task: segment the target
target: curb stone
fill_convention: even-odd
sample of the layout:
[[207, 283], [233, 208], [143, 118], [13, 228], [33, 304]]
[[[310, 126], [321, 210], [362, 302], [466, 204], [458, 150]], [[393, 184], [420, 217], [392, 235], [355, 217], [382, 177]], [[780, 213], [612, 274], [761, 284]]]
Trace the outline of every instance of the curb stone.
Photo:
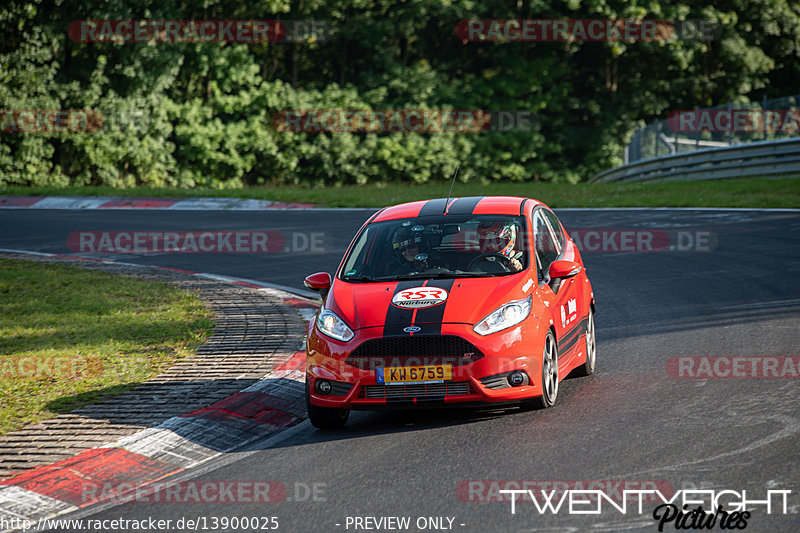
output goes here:
[[0, 475], [10, 474], [10, 464], [23, 472], [0, 480], [0, 523], [56, 517], [104, 501], [86, 498], [83, 487], [125, 483], [140, 488], [193, 467], [299, 422], [306, 417], [303, 390], [305, 353], [303, 345], [304, 323], [315, 311], [319, 303], [251, 280], [228, 281], [212, 275], [70, 256], [5, 252], [0, 257], [31, 259], [43, 262], [77, 265], [86, 268], [172, 283], [184, 289], [194, 290], [216, 313], [214, 332], [194, 357], [181, 361], [160, 375], [110, 399], [18, 430], [0, 437]]

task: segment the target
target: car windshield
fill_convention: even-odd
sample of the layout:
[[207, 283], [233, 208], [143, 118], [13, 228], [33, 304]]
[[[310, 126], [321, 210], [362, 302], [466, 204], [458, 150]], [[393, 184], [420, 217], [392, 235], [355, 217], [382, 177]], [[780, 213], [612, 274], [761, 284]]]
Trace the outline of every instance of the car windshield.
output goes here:
[[394, 220], [370, 224], [360, 233], [345, 261], [339, 279], [362, 282], [465, 277], [485, 277], [510, 275], [528, 268], [528, 258], [524, 219], [519, 216], [495, 215], [443, 215]]

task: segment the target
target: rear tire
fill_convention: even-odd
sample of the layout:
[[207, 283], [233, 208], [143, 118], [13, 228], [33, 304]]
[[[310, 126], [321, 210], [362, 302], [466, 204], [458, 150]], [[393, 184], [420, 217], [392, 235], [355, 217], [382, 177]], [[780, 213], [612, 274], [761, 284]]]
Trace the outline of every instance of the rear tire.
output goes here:
[[310, 401], [310, 393], [308, 380], [306, 381], [305, 388], [305, 394], [306, 406], [309, 419], [313, 426], [319, 429], [338, 429], [344, 427], [349, 417], [350, 409], [344, 408], [331, 408], [312, 405]]
[[543, 351], [542, 370], [540, 380], [542, 395], [532, 402], [534, 406], [540, 409], [544, 409], [552, 406], [556, 403], [558, 392], [559, 381], [558, 358], [558, 350], [555, 337], [551, 329], [547, 334]]
[[594, 314], [590, 308], [585, 333], [585, 338], [586, 360], [584, 364], [575, 368], [575, 375], [579, 377], [592, 375], [595, 371], [596, 361], [596, 343], [595, 339]]

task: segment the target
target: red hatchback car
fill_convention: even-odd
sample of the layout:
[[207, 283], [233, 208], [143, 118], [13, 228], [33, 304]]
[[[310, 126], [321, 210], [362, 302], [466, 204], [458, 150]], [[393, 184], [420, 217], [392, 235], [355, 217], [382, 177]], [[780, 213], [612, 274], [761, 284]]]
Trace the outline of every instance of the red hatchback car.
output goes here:
[[318, 428], [344, 427], [350, 410], [495, 402], [530, 402], [544, 408], [555, 404], [560, 381], [573, 371], [584, 376], [595, 372], [594, 302], [593, 291], [578, 250], [554, 213], [543, 203], [533, 199], [486, 196], [412, 202], [381, 209], [362, 226], [348, 248], [333, 280], [327, 272], [308, 275], [304, 285], [321, 293], [323, 305], [309, 325], [307, 340], [306, 400], [310, 421]]

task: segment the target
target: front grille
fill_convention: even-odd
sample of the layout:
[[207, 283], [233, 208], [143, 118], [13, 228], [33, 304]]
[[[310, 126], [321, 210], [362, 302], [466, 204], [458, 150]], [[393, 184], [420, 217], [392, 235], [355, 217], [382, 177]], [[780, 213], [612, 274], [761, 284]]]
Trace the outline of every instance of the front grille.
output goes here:
[[346, 360], [347, 364], [366, 370], [373, 370], [379, 367], [417, 366], [449, 364], [455, 366], [461, 366], [472, 363], [484, 357], [483, 353], [471, 343], [461, 337], [452, 335], [416, 335], [405, 337], [386, 337], [367, 340], [356, 347]]
[[410, 400], [414, 398], [422, 398], [426, 399], [441, 398], [449, 396], [473, 394], [476, 392], [470, 381], [458, 381], [456, 382], [451, 382], [432, 384], [396, 385], [369, 385], [362, 387], [358, 397], [364, 399]]

